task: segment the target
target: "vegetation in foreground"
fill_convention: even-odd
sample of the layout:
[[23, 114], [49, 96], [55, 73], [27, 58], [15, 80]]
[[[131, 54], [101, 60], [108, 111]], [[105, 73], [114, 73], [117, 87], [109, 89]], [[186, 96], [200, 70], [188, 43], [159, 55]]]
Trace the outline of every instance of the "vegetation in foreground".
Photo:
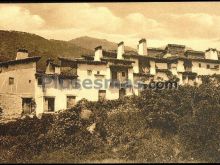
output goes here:
[[[143, 92], [141, 96], [137, 96], [127, 97], [121, 100], [98, 102], [91, 102], [84, 100], [80, 102], [72, 109], [61, 112], [54, 115], [45, 115], [40, 119], [27, 117], [10, 123], [0, 125], [0, 163], [7, 162], [52, 163], [103, 162], [220, 162], [220, 84], [212, 81], [206, 76], [203, 84], [198, 87], [187, 86], [181, 87], [177, 90], [162, 90], [154, 91], [148, 90]], [[81, 117], [84, 110], [92, 110], [90, 117], [85, 118]], [[89, 125], [90, 126], [95, 124], [94, 132], [88, 130]]]

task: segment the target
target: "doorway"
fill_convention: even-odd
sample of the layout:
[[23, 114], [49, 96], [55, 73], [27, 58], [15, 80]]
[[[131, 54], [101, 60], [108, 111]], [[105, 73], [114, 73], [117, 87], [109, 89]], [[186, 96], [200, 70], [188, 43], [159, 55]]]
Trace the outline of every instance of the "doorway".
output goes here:
[[126, 92], [125, 88], [121, 88], [120, 90], [119, 88], [119, 98], [123, 98], [126, 94]]
[[22, 98], [22, 109], [24, 114], [28, 114], [32, 113], [32, 103], [31, 105], [32, 101], [32, 98]]

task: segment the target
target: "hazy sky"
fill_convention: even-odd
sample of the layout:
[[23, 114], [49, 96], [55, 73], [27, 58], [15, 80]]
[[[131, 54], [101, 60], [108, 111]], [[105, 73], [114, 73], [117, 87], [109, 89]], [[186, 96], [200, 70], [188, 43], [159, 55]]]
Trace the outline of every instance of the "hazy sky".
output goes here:
[[82, 36], [88, 36], [105, 39], [116, 42], [124, 41], [126, 45], [131, 46], [135, 48], [139, 39], [146, 38], [149, 47], [160, 47], [169, 43], [182, 44], [197, 50], [204, 50], [210, 47], [217, 48], [220, 50], [220, 2], [183, 2], [179, 3], [169, 2], [142, 3], [77, 3], [43, 4], [0, 4], [0, 29], [5, 30], [13, 30], [29, 32], [37, 34], [49, 39], [68, 40]]

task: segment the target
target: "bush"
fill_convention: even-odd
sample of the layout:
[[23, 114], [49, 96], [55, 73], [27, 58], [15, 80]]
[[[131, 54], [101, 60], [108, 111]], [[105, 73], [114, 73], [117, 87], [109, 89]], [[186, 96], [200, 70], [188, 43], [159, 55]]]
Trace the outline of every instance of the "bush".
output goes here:
[[[196, 161], [215, 162], [219, 162], [220, 140], [220, 111], [220, 85], [207, 80], [207, 84], [203, 84], [195, 87], [189, 86], [180, 87], [175, 90], [147, 90], [143, 91], [141, 96], [132, 96], [117, 100], [108, 100], [100, 102], [93, 102], [82, 99], [74, 108], [52, 115], [43, 115], [42, 119], [32, 118], [29, 117], [5, 124], [0, 124], [0, 158], [1, 162], [54, 162], [55, 159], [58, 162], [79, 162], [93, 160], [109, 159], [144, 162], [162, 162], [189, 161], [193, 157]], [[80, 118], [80, 112], [84, 109], [92, 110], [93, 114], [87, 121]], [[86, 130], [92, 123], [96, 123], [95, 132], [92, 134]]]
[[25, 119], [19, 119], [15, 121], [10, 122], [5, 124], [1, 123], [0, 126], [0, 135], [3, 136], [9, 135], [14, 136], [31, 134], [35, 134], [37, 135], [42, 134], [47, 132], [53, 120], [53, 116], [51, 115], [46, 115], [46, 114], [42, 116], [42, 119], [38, 119], [35, 115], [33, 118], [27, 116]]
[[180, 136], [183, 144], [185, 144], [185, 150], [187, 151], [185, 155], [186, 157], [190, 155], [190, 156], [196, 158], [194, 159], [202, 160], [210, 162], [220, 162], [220, 156], [219, 158], [220, 150], [220, 141], [219, 143], [220, 135], [220, 120], [219, 122], [220, 114], [220, 106], [218, 105], [205, 105], [200, 103], [201, 105], [200, 109], [196, 113], [195, 117], [190, 120], [186, 121], [186, 123], [182, 124], [179, 131]]

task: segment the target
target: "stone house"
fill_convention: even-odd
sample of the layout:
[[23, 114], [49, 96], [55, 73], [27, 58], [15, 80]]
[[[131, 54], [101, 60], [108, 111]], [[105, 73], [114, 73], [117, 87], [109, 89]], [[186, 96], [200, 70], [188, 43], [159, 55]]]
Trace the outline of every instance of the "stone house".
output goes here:
[[32, 101], [35, 97], [35, 82], [36, 64], [39, 59], [40, 61], [40, 57], [28, 57], [28, 53], [26, 50], [20, 49], [17, 53], [16, 60], [14, 60], [3, 62], [0, 63], [0, 103], [1, 107], [4, 111], [4, 115], [7, 116], [18, 116], [16, 115], [23, 113], [21, 112], [27, 113], [31, 113], [34, 108], [32, 102]]

